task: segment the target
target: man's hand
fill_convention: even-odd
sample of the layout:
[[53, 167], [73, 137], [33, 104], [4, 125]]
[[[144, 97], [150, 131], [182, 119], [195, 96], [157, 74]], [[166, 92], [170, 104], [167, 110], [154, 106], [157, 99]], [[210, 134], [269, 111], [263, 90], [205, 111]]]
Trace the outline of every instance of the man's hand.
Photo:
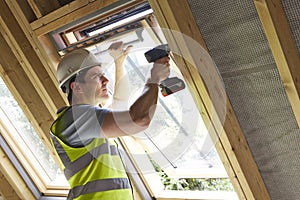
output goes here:
[[166, 79], [170, 74], [170, 65], [169, 63], [170, 59], [167, 55], [166, 57], [161, 58], [154, 62], [153, 67], [151, 70], [151, 76], [147, 83], [150, 84], [148, 83], [158, 84], [162, 81]]
[[124, 62], [127, 57], [130, 50], [132, 46], [128, 46], [124, 51], [124, 45], [122, 41], [112, 43], [108, 49], [109, 54], [113, 57], [115, 64], [115, 82], [114, 86], [113, 99], [111, 107], [115, 110], [123, 109], [128, 107], [128, 105], [127, 105], [130, 93], [129, 90], [129, 81], [127, 76], [126, 75], [126, 70], [124, 66]]
[[114, 58], [115, 62], [119, 62], [123, 63], [128, 55], [128, 52], [129, 54], [131, 47], [132, 49], [132, 45], [129, 45], [124, 51], [123, 42], [121, 41], [113, 43], [112, 43], [108, 49], [109, 54]]

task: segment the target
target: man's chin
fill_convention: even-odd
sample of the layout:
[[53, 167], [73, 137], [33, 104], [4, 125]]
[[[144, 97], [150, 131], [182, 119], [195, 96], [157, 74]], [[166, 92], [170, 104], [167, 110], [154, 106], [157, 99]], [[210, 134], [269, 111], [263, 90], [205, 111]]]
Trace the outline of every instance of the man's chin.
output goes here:
[[106, 96], [102, 96], [99, 98], [99, 102], [102, 104], [104, 103], [102, 102], [107, 102], [110, 98], [110, 96], [108, 95], [104, 95]]
[[104, 94], [101, 98], [101, 99], [106, 100], [107, 100], [111, 97], [107, 94], [105, 96]]

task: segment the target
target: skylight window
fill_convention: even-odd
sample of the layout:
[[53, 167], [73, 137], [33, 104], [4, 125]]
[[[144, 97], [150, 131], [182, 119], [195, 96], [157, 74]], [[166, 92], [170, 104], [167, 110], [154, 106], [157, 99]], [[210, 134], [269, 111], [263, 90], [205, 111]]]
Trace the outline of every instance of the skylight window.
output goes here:
[[[185, 199], [198, 197], [199, 193], [193, 193], [189, 191], [205, 191], [218, 190], [235, 199], [236, 195], [224, 168], [216, 151], [204, 124], [187, 87], [186, 89], [166, 97], [160, 95], [157, 110], [149, 129], [134, 136], [123, 137], [121, 141], [128, 152], [139, 174], [153, 196], [161, 199], [165, 198], [169, 199], [181, 196]], [[111, 43], [117, 41], [123, 41], [125, 46], [134, 45], [125, 64], [126, 70], [131, 83], [129, 105], [135, 100], [142, 90], [151, 65], [145, 59], [144, 52], [167, 41], [163, 36], [150, 27], [148, 18], [152, 16], [152, 11], [147, 4], [142, 10], [137, 10], [125, 20], [117, 20], [105, 26], [85, 27], [79, 24], [74, 27], [69, 27], [61, 32], [53, 32], [52, 35], [58, 51], [62, 55], [77, 48], [86, 48], [92, 51], [106, 67], [106, 74], [111, 81], [109, 86], [113, 91], [114, 73], [113, 61], [106, 50]], [[0, 108], [1, 125], [7, 128], [2, 133], [24, 166], [30, 173], [43, 192], [49, 188], [68, 189], [68, 184], [59, 168], [56, 164], [45, 146], [37, 135], [24, 114], [1, 79], [0, 83], [1, 97]], [[171, 60], [171, 77], [175, 76], [183, 78], [173, 60]], [[109, 17], [103, 21], [91, 23], [98, 25], [110, 19]], [[204, 197], [208, 199], [217, 197], [211, 194]], [[209, 183], [216, 187], [204, 186]], [[192, 179], [197, 181], [188, 182]], [[188, 193], [181, 193], [188, 190]], [[133, 10], [129, 9], [125, 13]], [[175, 194], [172, 192], [180, 192]]]
[[153, 11], [152, 9], [148, 9], [148, 10], [143, 11], [135, 15], [133, 15], [129, 17], [123, 19], [116, 22], [103, 27], [90, 32], [88, 32], [88, 36], [92, 36], [103, 33], [104, 32], [108, 31], [128, 23], [135, 21], [148, 15], [152, 13], [153, 13]]
[[[174, 197], [179, 194], [174, 194], [171, 192], [178, 192], [191, 191], [196, 192], [213, 191], [216, 193], [208, 195], [201, 193], [201, 196], [214, 198], [226, 195], [232, 199], [237, 199], [235, 192], [222, 163], [214, 147], [214, 143], [211, 139], [188, 89], [186, 89], [166, 97], [159, 95], [158, 107], [150, 126], [147, 130], [133, 136], [124, 137], [121, 139], [126, 147], [130, 152], [133, 159], [139, 169], [139, 173], [143, 175], [151, 190], [159, 196], [163, 196]], [[110, 88], [112, 88], [114, 69], [112, 60], [106, 49], [113, 41], [125, 41], [125, 45], [133, 45], [133, 48], [125, 63], [127, 74], [130, 79], [130, 101], [129, 105], [136, 99], [143, 89], [146, 78], [152, 63], [148, 63], [144, 56], [146, 51], [160, 44], [159, 40], [144, 20], [142, 20], [143, 28], [141, 32], [142, 40], [135, 40], [136, 35], [134, 30], [130, 33], [122, 34], [115, 38], [89, 47], [107, 67], [106, 75], [110, 75]], [[171, 61], [171, 73], [170, 77], [176, 76], [183, 79], [177, 68], [175, 63]], [[189, 193], [185, 193], [186, 198], [191, 197]], [[156, 176], [159, 182], [154, 181]], [[193, 193], [193, 195], [199, 196], [200, 194]]]
[[68, 185], [62, 173], [51, 156], [48, 150], [40, 139], [28, 120], [16, 101], [7, 87], [2, 78], [0, 78], [0, 93], [1, 97], [0, 106], [1, 126], [6, 128], [0, 132], [6, 140], [13, 149], [15, 153], [26, 169], [30, 174], [37, 185], [41, 190], [48, 189], [53, 186], [58, 187], [64, 187], [68, 186]]

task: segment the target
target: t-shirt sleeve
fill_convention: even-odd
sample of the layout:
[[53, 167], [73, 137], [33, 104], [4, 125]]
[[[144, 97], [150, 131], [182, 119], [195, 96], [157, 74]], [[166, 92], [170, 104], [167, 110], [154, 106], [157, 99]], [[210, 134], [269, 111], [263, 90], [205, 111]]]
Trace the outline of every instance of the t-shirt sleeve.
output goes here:
[[60, 134], [60, 138], [70, 145], [75, 147], [79, 146], [83, 146], [89, 143], [93, 138], [100, 138], [104, 136], [101, 133], [101, 126], [103, 122], [104, 118], [106, 114], [110, 110], [88, 105], [75, 105], [65, 113], [63, 117], [64, 125], [65, 126], [62, 130]]

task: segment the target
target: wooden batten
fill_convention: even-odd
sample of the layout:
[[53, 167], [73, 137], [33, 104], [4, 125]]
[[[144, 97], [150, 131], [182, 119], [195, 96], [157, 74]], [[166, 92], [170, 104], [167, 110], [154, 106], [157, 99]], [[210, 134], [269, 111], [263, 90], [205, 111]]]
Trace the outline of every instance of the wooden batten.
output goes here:
[[37, 5], [34, 0], [29, 0], [26, 2], [28, 2], [30, 6], [36, 17], [37, 18], [39, 18], [43, 16]]
[[46, 53], [55, 69], [56, 69], [59, 62], [61, 58], [59, 54], [51, 41], [51, 38], [50, 40], [49, 35], [42, 35], [38, 37], [39, 41], [43, 47]]
[[[190, 45], [189, 38], [193, 39], [205, 49], [205, 45], [198, 27], [195, 22], [186, 0], [182, 1], [175, 1], [167, 0], [161, 1], [149, 0], [150, 4], [161, 27], [180, 32], [186, 36], [178, 36], [171, 31], [170, 34], [166, 34], [167, 40], [173, 50], [180, 52], [182, 58], [177, 58], [175, 62], [180, 62], [179, 67], [187, 83], [190, 90], [205, 124], [209, 126], [209, 131], [213, 138], [219, 137], [216, 144], [217, 150], [231, 179], [235, 189], [240, 199], [270, 199], [270, 197], [249, 148], [243, 133], [226, 94], [219, 76], [214, 67], [202, 67], [200, 73], [195, 69], [205, 62], [199, 58], [198, 51], [196, 53], [194, 47]], [[212, 91], [217, 94], [213, 96]]]
[[118, 0], [99, 0], [91, 1], [87, 0], [84, 0], [80, 1], [74, 1], [42, 17], [35, 21], [30, 24], [32, 29], [35, 33], [38, 36], [46, 34], [64, 25], [68, 24], [85, 16], [95, 12], [102, 8], [103, 8], [117, 1]]
[[0, 175], [1, 193], [3, 196], [5, 200], [17, 200], [21, 199], [32, 200], [36, 199], [29, 189], [26, 184], [16, 170], [13, 165], [8, 158], [4, 151], [0, 147], [0, 155], [1, 159], [0, 170]]
[[300, 61], [291, 30], [281, 2], [282, 1], [276, 0], [254, 0], [255, 5], [263, 27], [276, 63], [277, 67], [285, 89], [287, 95], [293, 110], [296, 119], [299, 127], [300, 127], [300, 103], [299, 99], [300, 91]]
[[1, 185], [0, 198], [2, 195], [2, 199], [1, 197], [0, 199], [11, 200], [21, 200], [21, 199], [15, 191], [13, 187], [12, 187], [8, 181], [2, 173], [0, 170], [0, 183]]

